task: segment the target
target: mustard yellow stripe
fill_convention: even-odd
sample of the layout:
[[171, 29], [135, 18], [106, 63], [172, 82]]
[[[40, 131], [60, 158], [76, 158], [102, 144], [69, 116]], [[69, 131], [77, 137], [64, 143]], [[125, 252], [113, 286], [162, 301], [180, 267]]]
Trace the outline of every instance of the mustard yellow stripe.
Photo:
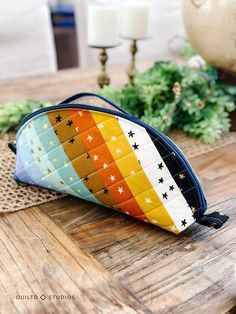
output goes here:
[[174, 225], [173, 221], [166, 210], [142, 168], [140, 164], [121, 127], [118, 120], [116, 118], [104, 113], [93, 112], [92, 115], [99, 128], [102, 135], [115, 161], [130, 190], [134, 196], [140, 207], [150, 221], [164, 228], [169, 229], [169, 227]]

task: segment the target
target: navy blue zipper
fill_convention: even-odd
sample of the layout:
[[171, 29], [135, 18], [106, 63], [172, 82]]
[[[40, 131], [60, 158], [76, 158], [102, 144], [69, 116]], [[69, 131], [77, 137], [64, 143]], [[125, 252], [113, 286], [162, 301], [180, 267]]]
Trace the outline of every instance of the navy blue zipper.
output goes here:
[[[119, 110], [118, 111], [91, 106], [90, 105], [61, 103], [61, 104], [40, 109], [37, 111], [30, 114], [23, 120], [17, 133], [18, 134], [22, 126], [28, 121], [34, 117], [44, 112], [57, 110], [63, 108], [67, 109], [68, 108], [74, 108], [92, 110], [96, 111], [110, 114], [124, 118], [129, 120], [143, 127], [148, 131], [155, 137], [159, 137], [166, 144], [168, 148], [172, 150], [176, 153], [185, 169], [187, 170], [196, 188], [196, 189], [200, 204], [200, 206], [198, 214], [201, 216], [203, 215], [207, 208], [207, 203], [201, 186], [192, 168], [184, 155], [180, 149], [165, 135], [146, 124], [137, 118], [127, 113], [123, 110], [114, 104], [109, 102], [112, 106]], [[88, 95], [85, 92], [84, 96]], [[71, 101], [73, 100], [71, 97]]]

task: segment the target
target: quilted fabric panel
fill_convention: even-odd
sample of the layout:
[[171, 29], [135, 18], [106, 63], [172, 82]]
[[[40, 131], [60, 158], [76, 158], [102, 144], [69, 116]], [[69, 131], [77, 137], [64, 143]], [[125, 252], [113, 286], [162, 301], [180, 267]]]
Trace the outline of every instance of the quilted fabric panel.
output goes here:
[[17, 159], [15, 175], [18, 180], [23, 182], [37, 185], [76, 196], [126, 213], [144, 221], [152, 223], [177, 234], [185, 229], [194, 222], [193, 211], [198, 209], [198, 200], [196, 194], [195, 187], [188, 176], [187, 172], [179, 162], [174, 152], [168, 150], [156, 139], [151, 138], [146, 129], [124, 118], [93, 110], [69, 108], [55, 110], [39, 114], [29, 121], [21, 128], [17, 138]]

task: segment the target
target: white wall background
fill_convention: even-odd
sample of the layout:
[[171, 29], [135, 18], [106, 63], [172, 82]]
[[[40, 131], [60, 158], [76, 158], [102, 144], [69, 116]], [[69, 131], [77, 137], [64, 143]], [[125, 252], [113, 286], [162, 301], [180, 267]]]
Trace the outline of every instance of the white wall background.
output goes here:
[[49, 12], [48, 4], [47, 0], [0, 0], [0, 78], [7, 78], [51, 72], [56, 70], [56, 62], [54, 46], [54, 42], [52, 34], [51, 22]]
[[[137, 55], [137, 59], [146, 59], [151, 58], [155, 60], [172, 57], [182, 45], [186, 37], [182, 20], [181, 7], [181, 0], [151, 0], [152, 7], [150, 21], [150, 39], [138, 42], [138, 46], [139, 50]], [[78, 33], [78, 37], [80, 56], [80, 64], [82, 67], [86, 67], [97, 64], [97, 58], [98, 52], [95, 50], [87, 47], [86, 41], [87, 37], [86, 31], [87, 17], [87, 8], [90, 3], [93, 4], [115, 3], [122, 6], [122, 1], [110, 0], [74, 0], [74, 4], [77, 12]], [[128, 50], [129, 50], [130, 41], [122, 40], [122, 45], [114, 49], [109, 50], [110, 61], [109, 62], [118, 64], [128, 62], [130, 57]]]
[[[56, 70], [54, 44], [48, 4], [50, 0], [0, 0], [0, 78], [6, 78], [51, 72]], [[179, 46], [183, 44], [185, 36], [181, 13], [181, 0], [150, 0], [152, 4], [150, 23], [150, 39], [138, 42], [138, 50], [137, 59], [153, 59], [157, 60], [169, 58], [175, 53]], [[87, 8], [90, 3], [115, 3], [120, 6], [124, 0], [120, 1], [116, 0], [53, 0], [61, 3], [74, 4], [76, 11], [78, 30], [78, 39], [80, 62], [80, 67], [85, 67], [98, 66], [98, 51], [87, 46], [87, 36], [86, 32], [87, 18]], [[109, 64], [129, 63], [130, 58], [129, 49], [130, 41], [120, 39], [123, 44], [116, 48], [109, 50]]]

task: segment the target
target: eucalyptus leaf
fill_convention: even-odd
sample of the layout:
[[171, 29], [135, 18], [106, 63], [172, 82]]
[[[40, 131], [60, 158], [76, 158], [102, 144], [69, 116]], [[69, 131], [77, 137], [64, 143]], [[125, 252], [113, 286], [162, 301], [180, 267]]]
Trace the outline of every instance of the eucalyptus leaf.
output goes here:
[[[187, 65], [180, 65], [174, 62], [168, 61], [160, 61], [155, 63], [152, 67], [143, 72], [134, 72], [134, 86], [120, 89], [109, 87], [104, 88], [98, 91], [98, 93], [117, 103], [128, 112], [140, 118], [146, 123], [159, 130], [165, 133], [169, 132], [172, 128], [178, 128], [192, 136], [200, 138], [203, 142], [210, 143], [219, 138], [222, 133], [230, 130], [230, 123], [229, 112], [235, 110], [236, 91], [236, 87], [219, 81], [217, 71], [215, 68], [208, 65], [199, 69], [194, 69]], [[173, 92], [173, 87], [176, 82], [180, 84], [180, 89], [178, 98]]]
[[18, 127], [23, 119], [29, 114], [39, 109], [50, 106], [52, 104], [48, 102], [43, 102], [32, 100], [23, 100], [25, 101], [17, 102], [12, 102], [4, 104], [0, 104], [0, 133], [4, 133], [10, 130], [17, 130]]

